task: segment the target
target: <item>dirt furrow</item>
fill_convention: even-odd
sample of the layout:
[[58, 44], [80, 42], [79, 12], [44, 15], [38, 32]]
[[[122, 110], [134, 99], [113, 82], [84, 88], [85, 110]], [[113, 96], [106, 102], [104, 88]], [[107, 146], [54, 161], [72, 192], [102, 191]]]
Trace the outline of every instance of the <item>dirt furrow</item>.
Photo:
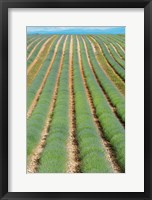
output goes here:
[[[122, 94], [125, 95], [124, 82], [119, 75], [120, 74], [117, 74], [115, 70], [110, 66], [105, 57], [106, 66], [107, 65], [110, 70], [113, 74], [113, 76], [114, 76], [118, 79], [121, 84], [122, 86], [123, 84], [123, 88], [120, 88], [120, 86], [117, 82], [115, 83], [114, 83]], [[105, 73], [109, 79], [113, 81], [114, 77], [111, 77], [106, 71], [99, 61], [96, 55], [97, 61], [98, 63], [101, 68]], [[100, 46], [97, 41], [93, 38], [91, 37], [95, 43], [98, 47], [98, 49], [99, 49], [102, 56], [104, 57], [102, 50]], [[97, 53], [97, 51], [92, 41], [88, 38], [90, 42], [92, 47], [95, 54]]]
[[46, 39], [47, 38], [44, 38], [40, 40], [33, 48], [29, 54], [27, 58], [27, 60], [30, 58], [37, 47], [42, 41]]
[[93, 119], [99, 134], [101, 138], [102, 147], [103, 145], [106, 154], [106, 158], [107, 160], [110, 164], [113, 171], [113, 172], [117, 173], [121, 173], [121, 169], [117, 162], [115, 154], [109, 142], [105, 139], [102, 128], [99, 121], [97, 116], [96, 114], [95, 107], [94, 107], [92, 98], [87, 85], [85, 75], [84, 77], [84, 73], [81, 59], [80, 46], [78, 38], [77, 39], [78, 54], [79, 60], [79, 64], [83, 80], [87, 97], [90, 107], [92, 114]]
[[74, 96], [73, 81], [73, 69], [72, 65], [73, 65], [72, 59], [73, 51], [73, 39], [71, 35], [70, 49], [69, 54], [70, 54], [69, 59], [69, 96], [70, 100], [69, 105], [69, 127], [70, 125], [69, 131], [69, 135], [67, 145], [68, 155], [67, 172], [68, 173], [78, 173], [80, 169], [79, 160], [79, 155], [78, 144], [76, 138], [75, 131], [76, 127], [75, 120]]
[[[53, 37], [50, 37], [50, 38], [46, 40], [46, 41], [42, 46], [35, 59], [34, 60], [29, 66], [27, 70], [27, 75], [28, 75], [35, 64], [39, 58], [41, 54], [45, 48], [45, 47], [50, 40], [52, 40]], [[46, 58], [52, 45], [52, 42], [45, 56], [45, 58]], [[42, 67], [42, 64], [41, 65]]]
[[113, 105], [110, 99], [106, 93], [103, 87], [99, 81], [97, 76], [90, 61], [90, 60], [87, 47], [85, 42], [83, 38], [82, 37], [84, 45], [86, 54], [87, 55], [87, 59], [91, 70], [96, 79], [96, 80], [102, 91], [104, 95], [107, 100], [107, 103], [108, 101], [110, 108], [111, 106], [111, 109], [120, 122], [123, 126], [124, 128], [125, 126], [125, 124], [118, 115], [116, 109]]
[[58, 73], [54, 90], [53, 94], [53, 98], [50, 104], [49, 109], [43, 130], [41, 133], [41, 137], [40, 141], [35, 149], [32, 154], [29, 160], [29, 162], [27, 168], [27, 172], [30, 173], [36, 173], [38, 169], [39, 161], [41, 154], [42, 153], [44, 148], [46, 144], [46, 141], [49, 130], [51, 120], [51, 116], [54, 109], [55, 104], [57, 96], [58, 88], [59, 81], [61, 73], [63, 63], [64, 55], [66, 44], [66, 43], [68, 36], [67, 36], [64, 43], [62, 53], [61, 62], [60, 60], [60, 65]]
[[56, 46], [54, 52], [52, 59], [46, 73], [38, 90], [37, 91], [37, 92], [28, 110], [27, 115], [27, 119], [30, 117], [37, 103], [43, 89], [45, 84], [50, 72], [56, 56], [59, 45], [61, 40], [63, 36], [61, 36], [61, 37], [58, 41]]

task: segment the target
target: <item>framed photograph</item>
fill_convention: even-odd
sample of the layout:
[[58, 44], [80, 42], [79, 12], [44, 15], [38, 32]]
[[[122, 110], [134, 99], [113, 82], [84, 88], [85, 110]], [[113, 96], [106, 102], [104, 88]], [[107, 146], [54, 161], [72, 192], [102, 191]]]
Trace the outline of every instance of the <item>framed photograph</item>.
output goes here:
[[1, 39], [2, 43], [1, 54], [1, 91], [1, 104], [1, 125], [1, 150], [0, 159], [1, 172], [0, 176], [1, 184], [1, 199], [109, 199], [152, 199], [151, 183], [152, 177], [151, 127], [150, 123], [151, 115], [151, 72], [150, 68], [151, 60], [151, 43], [152, 4], [150, 0], [135, 0], [129, 1], [121, 0], [69, 1], [61, 0], [57, 1], [49, 0], [6, 0], [1, 2]]

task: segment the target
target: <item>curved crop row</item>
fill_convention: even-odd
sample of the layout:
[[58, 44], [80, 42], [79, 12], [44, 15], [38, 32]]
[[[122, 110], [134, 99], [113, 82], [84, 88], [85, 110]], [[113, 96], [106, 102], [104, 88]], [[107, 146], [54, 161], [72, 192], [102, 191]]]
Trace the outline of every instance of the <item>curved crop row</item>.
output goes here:
[[97, 128], [94, 123], [93, 118], [87, 98], [80, 68], [81, 63], [80, 58], [78, 58], [79, 54], [77, 46], [76, 38], [74, 37], [73, 59], [73, 68], [74, 92], [75, 107], [76, 121], [76, 134], [79, 146], [80, 156], [81, 162], [80, 164], [81, 172], [89, 173], [93, 173], [93, 172], [97, 173], [104, 172], [102, 173], [110, 172], [111, 170], [109, 165], [105, 157], [105, 154], [104, 149], [101, 143], [101, 139], [98, 132]]
[[[41, 36], [37, 37], [35, 37], [33, 41], [27, 46], [27, 52], [30, 48], [32, 49], [34, 47], [31, 48], [31, 46], [33, 46], [37, 43], [37, 41], [41, 40], [43, 37]], [[31, 51], [31, 50], [30, 49], [30, 51]], [[27, 57], [28, 57], [28, 56], [27, 55]], [[34, 45], [33, 45], [33, 44], [34, 44]]]
[[[29, 67], [29, 66], [34, 60], [38, 54], [45, 42], [49, 39], [50, 39], [50, 37], [48, 38], [49, 37], [42, 39], [38, 45], [35, 49], [31, 56], [30, 57], [27, 61], [27, 67]], [[52, 37], [51, 36], [51, 38], [52, 38]]]
[[46, 38], [46, 35], [45, 37], [43, 36], [42, 36], [38, 38], [31, 43], [33, 44], [29, 44], [31, 45], [27, 48], [27, 61], [29, 59], [30, 55], [32, 52], [35, 46], [40, 42]]
[[69, 81], [67, 77], [69, 72], [69, 56], [70, 36], [67, 41], [66, 47], [64, 55], [63, 64], [58, 87], [58, 92], [54, 110], [52, 116], [49, 133], [46, 141], [46, 145], [43, 152], [40, 160], [39, 171], [39, 172], [52, 173], [61, 173], [66, 172], [67, 156], [67, 152], [66, 145], [68, 137], [69, 131]]
[[37, 36], [35, 35], [33, 36], [29, 36], [27, 39], [27, 46], [37, 38]]
[[116, 42], [112, 41], [110, 41], [115, 48], [116, 50], [123, 60], [125, 60], [125, 53], [124, 52]]
[[123, 68], [115, 61], [108, 51], [104, 44], [98, 37], [94, 36], [95, 40], [97, 41], [101, 48], [105, 57], [110, 65], [111, 65], [116, 72], [118, 74], [119, 74], [122, 79], [125, 80], [125, 72]]
[[125, 38], [121, 38], [118, 34], [111, 35], [111, 33], [109, 36], [114, 39], [124, 44], [125, 44]]
[[102, 39], [101, 40], [105, 43], [111, 54], [117, 63], [119, 64], [124, 68], [125, 68], [125, 64], [124, 59], [123, 61], [114, 49], [112, 45], [102, 36], [100, 36], [98, 37]]
[[[28, 62], [28, 61], [32, 56], [35, 51], [39, 45], [39, 44], [43, 42], [43, 40], [48, 39], [45, 37], [43, 38], [35, 44], [35, 45], [32, 49], [27, 57], [27, 64]], [[28, 68], [28, 65], [27, 66]]]
[[[102, 86], [106, 93], [113, 105], [114, 106], [116, 107], [116, 111], [117, 113], [120, 117], [123, 122], [125, 121], [125, 100], [124, 98], [117, 89], [112, 82], [108, 79], [106, 75], [99, 65], [96, 59], [91, 45], [87, 38], [85, 36], [85, 42], [87, 45], [86, 50], [82, 44], [83, 44], [82, 38], [79, 38], [81, 45], [81, 49], [83, 52], [86, 51], [88, 51], [90, 61], [97, 77]], [[87, 52], [86, 53], [87, 55]]]
[[115, 38], [123, 43], [125, 43], [125, 37], [122, 35], [117, 34], [113, 36], [115, 37]]
[[87, 36], [94, 51], [94, 53], [98, 62], [99, 63], [101, 68], [102, 68], [109, 78], [116, 86], [123, 95], [125, 95], [125, 86], [124, 81], [120, 78], [118, 74], [116, 74], [113, 68], [109, 64], [103, 54], [101, 48], [95, 39], [94, 39], [90, 37], [90, 38]]
[[[27, 93], [27, 109], [29, 109], [29, 107], [37, 92], [38, 88], [39, 88], [44, 77], [49, 66], [51, 61], [54, 54], [54, 52], [56, 45], [58, 41], [58, 39], [55, 39], [57, 40], [53, 43], [52, 48], [48, 55], [39, 72], [35, 79], [33, 81], [30, 87], [28, 88]], [[59, 60], [61, 56], [62, 52], [63, 45], [65, 37], [61, 39], [61, 43], [58, 49], [58, 54], [57, 52], [56, 59], [54, 60]]]
[[52, 37], [50, 41], [46, 44], [44, 48], [40, 54], [40, 56], [36, 57], [36, 58], [30, 65], [27, 71], [27, 87], [29, 87], [36, 76], [41, 68], [43, 64], [49, 53], [53, 47], [53, 45], [59, 36], [54, 36], [56, 37]]
[[125, 54], [123, 50], [122, 51], [122, 47], [121, 49], [120, 46], [116, 43], [118, 42], [116, 42], [107, 36], [106, 37], [102, 35], [102, 36], [106, 38], [106, 40], [112, 44], [115, 48], [118, 53], [123, 60], [125, 60]]
[[91, 70], [88, 62], [84, 48], [82, 48], [82, 43], [81, 46], [81, 50], [82, 62], [84, 73], [88, 87], [89, 90], [92, 97], [93, 103], [96, 110], [96, 113], [98, 117], [100, 123], [103, 129], [105, 137], [110, 143], [115, 151], [117, 160], [123, 170], [124, 170], [125, 166], [125, 132], [124, 128], [117, 118], [116, 117], [107, 101], [103, 92], [98, 84], [96, 79]]
[[124, 43], [113, 36], [109, 35], [107, 35], [107, 37], [118, 43], [123, 49], [124, 51], [125, 49], [125, 44]]
[[27, 120], [27, 156], [29, 157], [41, 138], [41, 134], [44, 128], [44, 127], [47, 117], [49, 110], [48, 112], [51, 103], [53, 99], [53, 95], [55, 86], [56, 85], [56, 81], [58, 74], [60, 66], [60, 61], [62, 57], [63, 50], [63, 45], [61, 45], [61, 47], [62, 49], [59, 49], [55, 60], [53, 64], [51, 72], [49, 75], [47, 80], [40, 97], [37, 105], [33, 112], [31, 117]]

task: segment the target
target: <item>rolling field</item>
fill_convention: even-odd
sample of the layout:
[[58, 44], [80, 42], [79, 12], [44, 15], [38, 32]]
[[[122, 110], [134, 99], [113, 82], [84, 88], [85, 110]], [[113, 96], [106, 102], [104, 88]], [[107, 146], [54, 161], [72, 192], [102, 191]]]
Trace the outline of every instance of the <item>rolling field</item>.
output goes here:
[[27, 173], [123, 173], [125, 172], [125, 35], [121, 34], [114, 35], [110, 34], [78, 35], [42, 35], [28, 35], [27, 38]]

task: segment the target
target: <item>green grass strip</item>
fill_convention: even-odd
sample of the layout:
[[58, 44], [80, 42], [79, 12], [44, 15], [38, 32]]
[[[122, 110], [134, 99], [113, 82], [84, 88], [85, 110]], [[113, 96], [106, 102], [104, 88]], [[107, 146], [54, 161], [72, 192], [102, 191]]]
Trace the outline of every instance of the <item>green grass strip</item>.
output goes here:
[[108, 76], [113, 82], [122, 94], [125, 95], [125, 85], [123, 81], [119, 76], [120, 75], [117, 75], [111, 66], [107, 63], [106, 59], [102, 54], [100, 50], [100, 48], [97, 42], [97, 40], [96, 42], [93, 38], [92, 40], [92, 37], [88, 37], [88, 38], [93, 45], [96, 50], [95, 54], [97, 59], [101, 66]]
[[[124, 37], [120, 37], [123, 35], [118, 34], [112, 36], [116, 37], [115, 38], [123, 43], [125, 43], [125, 37]], [[124, 35], [125, 36], [125, 33]]]
[[86, 93], [80, 68], [78, 60], [77, 46], [77, 42], [75, 36], [74, 37], [73, 59], [73, 66], [74, 94], [75, 107], [76, 121], [76, 136], [78, 141], [80, 153], [81, 165], [80, 163], [81, 172], [86, 173], [106, 173], [111, 172], [111, 168], [105, 157], [105, 154], [104, 149], [101, 142], [101, 137], [100, 137], [96, 126], [95, 125]]
[[33, 49], [37, 44], [39, 42], [47, 36], [41, 36], [34, 41], [33, 42], [27, 50], [27, 59], [29, 55]]
[[70, 37], [68, 37], [66, 45], [65, 54], [64, 53], [63, 63], [58, 89], [57, 97], [54, 110], [52, 115], [52, 119], [49, 132], [46, 143], [47, 142], [41, 157], [40, 162], [39, 168], [39, 172], [44, 173], [64, 173], [66, 172], [68, 156], [67, 155], [67, 141], [69, 133], [69, 81], [68, 77], [69, 71], [69, 53], [70, 41]]
[[117, 74], [119, 74], [120, 77], [124, 80], [125, 80], [125, 72], [123, 68], [115, 61], [108, 51], [105, 45], [102, 41], [102, 40], [97, 37], [98, 36], [93, 36], [96, 41], [97, 41], [100, 46], [102, 50], [103, 54], [107, 60], [107, 61], [113, 68]]
[[37, 74], [38, 71], [41, 67], [47, 57], [48, 54], [52, 48], [52, 45], [50, 49], [50, 45], [51, 45], [56, 41], [54, 40], [60, 37], [59, 35], [57, 36], [58, 35], [53, 35], [53, 36], [49, 42], [45, 45], [45, 47], [41, 53], [39, 57], [30, 71], [27, 76], [27, 87], [29, 87]]
[[116, 42], [112, 41], [110, 41], [112, 44], [116, 49], [119, 55], [120, 55], [123, 60], [125, 60], [125, 53], [124, 52]]
[[[61, 47], [62, 48], [58, 49], [57, 55], [53, 64], [52, 67], [51, 73], [49, 75], [45, 85], [41, 94], [38, 102], [36, 107], [33, 112], [31, 116], [27, 121], [27, 156], [29, 157], [33, 150], [36, 146], [40, 140], [42, 131], [44, 127], [47, 117], [49, 110], [50, 103], [51, 103], [53, 99], [53, 95], [57, 77], [59, 69], [61, 56], [62, 56], [62, 50], [63, 46], [61, 43]], [[63, 43], [65, 38], [65, 36], [63, 39]]]
[[125, 44], [125, 38], [118, 37], [120, 36], [117, 34], [110, 34], [109, 36], [122, 43]]
[[117, 43], [118, 42], [116, 42], [112, 39], [107, 36], [109, 35], [103, 35], [105, 36], [101, 35], [106, 38], [107, 42], [108, 41], [114, 46], [118, 53], [124, 61], [125, 59], [125, 53], [124, 52]]
[[100, 123], [103, 129], [105, 137], [109, 141], [113, 148], [116, 154], [116, 159], [117, 157], [118, 162], [122, 169], [123, 171], [125, 168], [125, 132], [124, 128], [115, 115], [111, 109], [109, 104], [107, 101], [103, 92], [98, 84], [96, 79], [90, 68], [89, 63], [88, 63], [83, 43], [81, 42], [80, 44], [82, 61], [84, 73], [88, 87], [89, 90], [91, 94], [94, 106], [96, 110], [96, 113], [98, 117]]
[[107, 36], [109, 35], [102, 35], [102, 37], [103, 37], [109, 42], [112, 44], [113, 44], [113, 45], [116, 49], [118, 53], [122, 58], [124, 61], [125, 59], [125, 53], [124, 52], [120, 47], [117, 42], [116, 42], [112, 39]]
[[107, 35], [107, 37], [118, 43], [125, 51], [125, 43], [121, 41], [112, 35]]
[[107, 39], [104, 39], [106, 38], [101, 35], [98, 37], [102, 39], [101, 40], [107, 45], [107, 47], [109, 50], [111, 54], [117, 63], [119, 64], [124, 68], [125, 68], [125, 64], [124, 60], [122, 60], [115, 50]]
[[33, 36], [28, 36], [27, 39], [27, 46], [37, 38], [35, 37], [39, 37], [35, 35]]
[[[122, 96], [118, 90], [110, 80], [108, 79], [106, 75], [102, 69], [99, 65], [97, 61], [91, 45], [88, 39], [89, 38], [84, 37], [84, 39], [86, 43], [90, 60], [91, 63], [97, 77], [104, 90], [109, 98], [114, 107], [116, 107], [116, 111], [119, 116], [124, 123], [125, 121], [125, 101], [124, 96]], [[79, 38], [80, 42], [83, 43], [82, 38]], [[86, 50], [83, 48], [82, 46], [83, 50]]]
[[[30, 105], [33, 100], [38, 89], [39, 88], [44, 77], [48, 68], [54, 53], [55, 48], [58, 40], [60, 39], [58, 37], [53, 44], [51, 49], [49, 53], [40, 70], [37, 76], [36, 77], [33, 81], [29, 88], [27, 90], [27, 110], [28, 110]], [[59, 59], [60, 61], [60, 57], [62, 53], [62, 50], [65, 37], [61, 39], [61, 42], [59, 46], [58, 51], [59, 53], [56, 55], [56, 59]]]
[[27, 61], [27, 67], [33, 62], [39, 52], [41, 48], [45, 42], [47, 39], [48, 41], [48, 37], [44, 39], [43, 39], [36, 48], [30, 57]]

